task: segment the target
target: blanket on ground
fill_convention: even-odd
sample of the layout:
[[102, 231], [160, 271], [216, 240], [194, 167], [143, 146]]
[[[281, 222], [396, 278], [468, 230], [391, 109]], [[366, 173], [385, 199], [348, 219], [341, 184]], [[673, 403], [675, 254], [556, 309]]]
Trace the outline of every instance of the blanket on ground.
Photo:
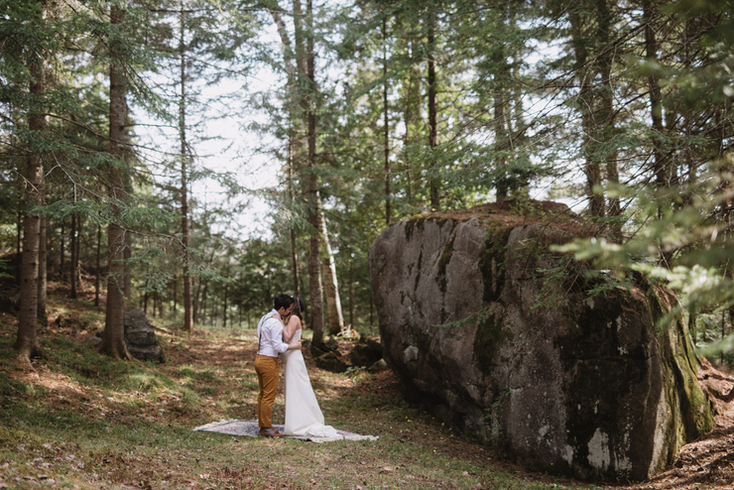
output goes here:
[[[196, 431], [200, 431], [221, 433], [236, 436], [245, 436], [258, 437], [259, 428], [257, 420], [222, 420], [197, 427], [192, 430]], [[375, 441], [379, 437], [368, 435], [362, 435], [337, 429], [337, 436], [333, 437], [291, 436], [284, 436], [288, 438], [309, 441], [319, 443], [343, 440], [354, 441], [360, 441], [364, 440]], [[274, 425], [272, 427], [282, 433], [284, 429], [283, 425]]]

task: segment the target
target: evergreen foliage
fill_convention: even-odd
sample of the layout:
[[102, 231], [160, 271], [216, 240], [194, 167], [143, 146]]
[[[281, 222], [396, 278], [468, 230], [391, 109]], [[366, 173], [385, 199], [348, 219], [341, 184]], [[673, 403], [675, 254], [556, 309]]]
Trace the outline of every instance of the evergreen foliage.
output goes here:
[[[109, 23], [109, 2], [55, 3], [0, 0], [0, 241], [7, 271], [16, 274], [24, 213], [34, 212], [48, 220], [48, 278], [65, 284], [106, 273], [109, 264], [96, 265], [98, 227], [115, 222], [135, 237], [127, 263], [132, 276], [131, 303], [153, 308], [153, 313], [181, 319], [184, 274], [189, 277], [195, 321], [241, 323], [269, 308], [272, 293], [298, 290], [307, 300], [318, 283], [307, 280], [306, 262], [318, 270], [312, 251], [331, 247], [347, 324], [366, 329], [375, 327], [366, 260], [370, 243], [385, 225], [434, 208], [453, 209], [491, 200], [560, 199], [599, 225], [598, 237], [566, 248], [621, 276], [633, 270], [675, 288], [681, 296], [680, 310], [703, 324], [716, 324], [715, 337], [727, 336], [734, 308], [731, 223], [734, 38], [731, 1], [542, 2], [367, 0], [322, 3], [239, 0], [149, 0], [124, 3], [125, 23]], [[109, 68], [113, 44], [127, 83], [127, 135], [122, 159], [109, 154]], [[217, 121], [240, 114], [242, 150], [231, 173], [216, 173], [199, 149], [211, 138]], [[28, 150], [38, 151], [45, 173], [45, 204], [34, 209], [24, 206], [23, 169]], [[270, 226], [270, 233], [253, 239], [234, 234], [248, 199], [267, 199], [273, 215], [254, 217]], [[42, 94], [31, 93], [31, 58], [43, 59], [48, 82]], [[196, 189], [216, 180], [223, 196], [216, 206], [200, 201]], [[125, 198], [108, 198], [109, 169], [119, 171], [125, 182]], [[271, 185], [258, 189], [244, 177], [263, 166]], [[41, 108], [49, 123], [43, 131], [30, 131], [28, 119]], [[79, 236], [79, 271], [72, 271], [72, 235]], [[138, 127], [143, 110], [161, 131]], [[273, 82], [253, 88], [254, 76], [268, 77]], [[46, 6], [44, 23], [33, 23], [41, 6]], [[142, 132], [154, 137], [143, 145]]]

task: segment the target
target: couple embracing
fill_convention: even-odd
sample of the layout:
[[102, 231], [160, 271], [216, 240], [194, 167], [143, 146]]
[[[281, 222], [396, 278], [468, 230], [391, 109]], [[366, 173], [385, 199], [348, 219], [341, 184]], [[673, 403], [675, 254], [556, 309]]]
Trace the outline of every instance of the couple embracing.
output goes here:
[[[286, 435], [329, 437], [337, 436], [337, 430], [324, 424], [324, 418], [312, 388], [301, 349], [301, 337], [303, 329], [302, 314], [305, 305], [300, 298], [282, 294], [274, 299], [274, 309], [262, 317], [257, 327], [258, 341], [258, 351], [254, 365], [258, 378], [260, 390], [257, 409], [260, 436], [269, 437], [282, 437]], [[276, 396], [279, 378], [278, 358], [280, 354], [284, 362], [285, 421], [284, 435], [272, 428], [272, 406]]]

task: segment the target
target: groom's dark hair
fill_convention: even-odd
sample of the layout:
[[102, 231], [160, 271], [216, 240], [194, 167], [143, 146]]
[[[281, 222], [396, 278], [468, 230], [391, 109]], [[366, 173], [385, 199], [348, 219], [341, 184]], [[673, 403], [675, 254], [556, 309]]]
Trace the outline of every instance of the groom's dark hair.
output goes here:
[[280, 294], [275, 298], [274, 303], [274, 309], [277, 311], [282, 307], [287, 309], [294, 301], [293, 297], [289, 295], [285, 294]]

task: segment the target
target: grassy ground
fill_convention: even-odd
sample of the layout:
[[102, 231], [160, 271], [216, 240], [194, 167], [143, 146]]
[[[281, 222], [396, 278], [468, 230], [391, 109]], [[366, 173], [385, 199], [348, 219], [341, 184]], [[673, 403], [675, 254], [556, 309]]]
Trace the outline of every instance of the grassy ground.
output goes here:
[[[224, 419], [255, 419], [257, 381], [252, 363], [256, 345], [254, 331], [198, 331], [190, 338], [158, 324], [158, 334], [167, 358], [167, 363], [117, 362], [94, 351], [82, 341], [101, 326], [102, 312], [83, 300], [72, 302], [51, 296], [50, 325], [40, 335], [45, 357], [34, 361], [35, 372], [19, 370], [12, 347], [17, 329], [15, 318], [6, 314], [0, 317], [0, 489], [60, 488], [81, 489], [257, 489], [292, 488], [381, 489], [385, 488], [528, 489], [592, 488], [575, 482], [528, 473], [505, 462], [492, 450], [457, 436], [426, 413], [407, 406], [390, 371], [374, 375], [361, 370], [339, 375], [317, 369], [308, 358], [312, 381], [328, 423], [343, 430], [379, 436], [376, 442], [341, 442], [318, 444], [299, 441], [238, 437], [192, 431], [193, 427]], [[274, 422], [283, 423], [282, 394], [275, 403]]]
[[[171, 328], [159, 327], [158, 334], [167, 358], [167, 363], [117, 362], [99, 354], [82, 341], [101, 327], [102, 312], [82, 300], [72, 302], [51, 296], [50, 326], [40, 333], [45, 358], [34, 361], [35, 372], [22, 371], [16, 363], [12, 346], [17, 328], [14, 316], [4, 315], [0, 318], [0, 488], [152, 489], [341, 488], [479, 488], [534, 489], [576, 487], [570, 482], [528, 474], [503, 462], [492, 450], [466, 441], [424, 413], [404, 404], [393, 376], [388, 372], [373, 375], [361, 370], [339, 375], [319, 370], [309, 362], [313, 383], [328, 423], [344, 430], [380, 436], [378, 442], [343, 442], [316, 444], [292, 440], [271, 440], [195, 432], [191, 428], [222, 419], [255, 419], [257, 381], [252, 364], [256, 345], [254, 331], [196, 331], [192, 338], [175, 333]], [[282, 395], [275, 403], [274, 419], [283, 423]]]

